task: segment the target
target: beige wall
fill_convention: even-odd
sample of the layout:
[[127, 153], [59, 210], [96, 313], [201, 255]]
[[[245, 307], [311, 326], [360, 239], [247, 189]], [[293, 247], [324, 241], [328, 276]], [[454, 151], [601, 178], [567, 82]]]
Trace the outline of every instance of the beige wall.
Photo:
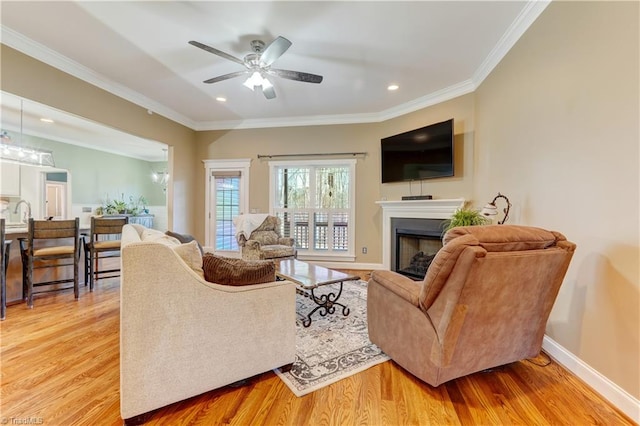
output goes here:
[[156, 114], [148, 115], [147, 110], [23, 54], [5, 45], [1, 45], [1, 90], [62, 110], [140, 137], [165, 143], [170, 146], [170, 157], [174, 166], [172, 176], [173, 188], [169, 188], [168, 219], [174, 230], [182, 232], [193, 232], [193, 215], [192, 208], [195, 198], [192, 183], [195, 179], [192, 165], [195, 157], [194, 148], [195, 131]]
[[[400, 200], [402, 195], [420, 194], [420, 183], [396, 183], [381, 185], [380, 166], [380, 142], [381, 138], [452, 118], [455, 124], [456, 170], [455, 177], [423, 181], [422, 192], [440, 198], [471, 197], [473, 161], [473, 95], [467, 95], [442, 104], [381, 123], [367, 124], [335, 125], [199, 132], [197, 136], [197, 154], [200, 160], [215, 159], [252, 158], [250, 177], [250, 208], [265, 212], [269, 211], [269, 176], [268, 159], [257, 159], [257, 154], [301, 154], [335, 152], [366, 152], [365, 157], [358, 157], [356, 169], [356, 240], [355, 244], [356, 262], [363, 264], [382, 264], [381, 230], [382, 224], [381, 208], [375, 203], [383, 198], [390, 200]], [[204, 235], [204, 199], [199, 199], [196, 210], [197, 214], [196, 221], [197, 235]], [[200, 161], [197, 193], [204, 193], [205, 178], [203, 165]], [[362, 253], [362, 247], [367, 247], [367, 254]]]
[[[262, 212], [269, 212], [269, 159], [257, 159], [257, 155], [290, 154], [304, 154], [330, 152], [368, 152], [364, 157], [357, 157], [356, 176], [356, 245], [357, 261], [379, 263], [381, 255], [380, 238], [380, 215], [375, 201], [380, 200], [379, 187], [379, 147], [380, 139], [377, 124], [321, 126], [276, 128], [199, 132], [197, 136], [197, 154], [200, 160], [208, 159], [252, 158], [250, 173], [250, 209], [257, 209]], [[196, 222], [198, 227], [198, 235], [204, 235], [204, 199], [198, 201]], [[205, 178], [203, 165], [200, 161], [197, 191], [204, 193]], [[368, 249], [368, 254], [362, 254], [360, 249], [365, 245]]]
[[[426, 179], [421, 182], [406, 183], [408, 182], [388, 183], [381, 186], [381, 197], [390, 200], [400, 200], [402, 196], [411, 195], [431, 195], [435, 198], [463, 198], [473, 204], [479, 204], [485, 200], [473, 201], [474, 154], [475, 150], [474, 125], [474, 94], [468, 94], [443, 103], [389, 120], [381, 124], [375, 147], [377, 159], [379, 163], [380, 139], [452, 118], [454, 119], [454, 176], [449, 178]], [[380, 165], [376, 164], [378, 175], [377, 182], [380, 182], [379, 171]]]
[[577, 243], [577, 250], [548, 325], [547, 335], [636, 398], [640, 397], [640, 367], [639, 203], [639, 53], [639, 2], [552, 2], [476, 92], [476, 129], [478, 166], [474, 192], [486, 200], [498, 190], [508, 195], [518, 210], [513, 221], [558, 230]]

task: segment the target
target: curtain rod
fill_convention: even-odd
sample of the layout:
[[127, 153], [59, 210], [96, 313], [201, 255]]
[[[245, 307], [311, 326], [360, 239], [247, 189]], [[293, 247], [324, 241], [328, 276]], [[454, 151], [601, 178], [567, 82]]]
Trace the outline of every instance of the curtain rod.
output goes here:
[[364, 156], [367, 155], [367, 152], [336, 152], [332, 153], [311, 153], [289, 154], [278, 154], [266, 155], [258, 154], [257, 157], [258, 159], [267, 158], [274, 158], [291, 157], [324, 156], [335, 156], [339, 155], [352, 156], [356, 156], [360, 155]]

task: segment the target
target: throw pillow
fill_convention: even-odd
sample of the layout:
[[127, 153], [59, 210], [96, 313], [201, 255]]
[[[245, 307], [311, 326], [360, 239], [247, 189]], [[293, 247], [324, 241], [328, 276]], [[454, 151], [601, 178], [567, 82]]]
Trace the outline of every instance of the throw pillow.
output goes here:
[[251, 261], [247, 261], [242, 259], [222, 257], [208, 253], [203, 256], [203, 267], [205, 280], [218, 284], [231, 285], [244, 285], [257, 284], [276, 281], [274, 262], [265, 260]]
[[185, 261], [188, 266], [196, 272], [200, 277], [204, 278], [202, 254], [198, 248], [197, 241], [194, 240], [188, 243], [170, 247]]
[[192, 236], [188, 234], [182, 234], [167, 230], [165, 233], [165, 235], [175, 238], [183, 244], [193, 242], [191, 241], [196, 241], [199, 250], [201, 255], [204, 254], [203, 248], [202, 247], [198, 241]]

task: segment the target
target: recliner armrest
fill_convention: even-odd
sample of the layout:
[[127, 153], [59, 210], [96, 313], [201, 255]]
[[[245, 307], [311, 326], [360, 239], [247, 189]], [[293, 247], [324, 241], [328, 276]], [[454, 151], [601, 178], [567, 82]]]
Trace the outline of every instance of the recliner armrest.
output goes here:
[[369, 284], [373, 281], [379, 284], [418, 308], [419, 305], [419, 298], [422, 287], [422, 282], [417, 282], [405, 276], [395, 272], [386, 270], [377, 270], [372, 272]]

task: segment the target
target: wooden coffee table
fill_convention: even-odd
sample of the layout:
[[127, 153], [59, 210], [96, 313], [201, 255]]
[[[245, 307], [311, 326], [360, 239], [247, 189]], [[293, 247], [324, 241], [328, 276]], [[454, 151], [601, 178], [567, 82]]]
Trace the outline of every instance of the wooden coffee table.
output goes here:
[[[348, 307], [338, 302], [342, 292], [344, 281], [360, 280], [359, 276], [347, 274], [316, 265], [294, 259], [284, 259], [276, 262], [276, 274], [279, 278], [291, 281], [297, 284], [297, 289], [298, 293], [308, 297], [315, 302], [317, 306], [310, 312], [302, 322], [304, 327], [309, 327], [311, 323], [311, 317], [316, 311], [320, 310], [320, 315], [324, 316], [335, 313], [335, 306], [342, 306], [342, 312], [344, 316], [348, 316], [350, 312]], [[331, 292], [317, 296], [315, 292], [319, 287], [334, 283], [339, 283], [339, 289], [337, 293]]]

